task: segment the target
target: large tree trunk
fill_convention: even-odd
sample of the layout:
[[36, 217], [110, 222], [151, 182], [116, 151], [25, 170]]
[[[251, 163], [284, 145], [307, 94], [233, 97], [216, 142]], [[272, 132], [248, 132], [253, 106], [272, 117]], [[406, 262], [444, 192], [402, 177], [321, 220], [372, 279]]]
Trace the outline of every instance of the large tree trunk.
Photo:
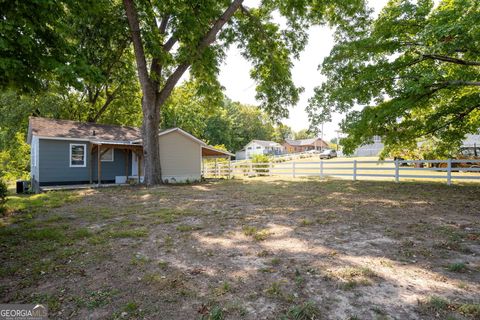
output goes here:
[[143, 118], [142, 131], [144, 162], [144, 183], [149, 186], [163, 183], [162, 177], [160, 159], [159, 136], [158, 137], [159, 130], [160, 116], [159, 107], [156, 102], [158, 94], [153, 90], [149, 90], [149, 92], [143, 96], [142, 103]]
[[[235, 12], [241, 5], [244, 0], [233, 0], [224, 12], [212, 26], [199, 43], [194, 54], [189, 61], [181, 64], [170, 75], [166, 81], [162, 89], [160, 91], [158, 80], [161, 74], [161, 66], [158, 62], [158, 57], [154, 57], [152, 61], [151, 75], [149, 75], [147, 67], [147, 62], [140, 32], [140, 26], [136, 9], [132, 0], [123, 0], [126, 13], [130, 29], [137, 67], [138, 74], [143, 94], [142, 105], [143, 117], [142, 134], [145, 165], [145, 184], [150, 185], [161, 184], [163, 181], [161, 174], [160, 153], [158, 133], [159, 133], [160, 113], [160, 109], [170, 95], [175, 86], [192, 62], [199, 57], [210, 44], [214, 42], [218, 33]], [[164, 50], [169, 51], [177, 40], [173, 37], [162, 46]], [[167, 19], [160, 24], [159, 30], [165, 31]]]

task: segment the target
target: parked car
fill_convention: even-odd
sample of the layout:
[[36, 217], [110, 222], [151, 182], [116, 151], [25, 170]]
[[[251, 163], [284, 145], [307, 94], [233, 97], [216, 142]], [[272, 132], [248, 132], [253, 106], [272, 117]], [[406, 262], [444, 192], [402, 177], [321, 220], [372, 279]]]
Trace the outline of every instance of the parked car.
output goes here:
[[334, 150], [330, 149], [326, 149], [322, 151], [319, 156], [321, 160], [322, 159], [330, 159], [336, 157], [337, 157], [337, 152]]

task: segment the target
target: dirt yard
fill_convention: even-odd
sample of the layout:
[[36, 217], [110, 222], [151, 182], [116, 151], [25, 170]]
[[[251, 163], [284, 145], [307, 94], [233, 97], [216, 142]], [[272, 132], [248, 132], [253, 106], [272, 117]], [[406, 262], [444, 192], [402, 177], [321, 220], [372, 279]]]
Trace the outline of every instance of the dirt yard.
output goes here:
[[128, 187], [67, 192], [52, 192], [36, 196], [10, 198], [11, 215], [3, 219], [0, 228], [0, 303], [48, 303], [51, 319], [480, 319], [480, 185], [448, 186], [438, 183], [403, 183], [308, 179], [286, 180], [267, 178], [253, 178], [179, 186], [165, 186], [154, 188]]

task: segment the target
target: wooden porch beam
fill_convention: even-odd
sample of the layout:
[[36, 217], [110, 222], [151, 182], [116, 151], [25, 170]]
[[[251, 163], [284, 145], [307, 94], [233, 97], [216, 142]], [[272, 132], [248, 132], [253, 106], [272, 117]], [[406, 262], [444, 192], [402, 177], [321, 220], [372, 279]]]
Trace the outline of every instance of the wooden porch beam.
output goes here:
[[89, 183], [92, 184], [93, 182], [93, 170], [94, 160], [93, 153], [94, 145], [90, 144], [89, 147], [90, 162], [89, 171]]
[[140, 156], [138, 158], [138, 180], [139, 184], [141, 182], [142, 170], [142, 164], [141, 166], [143, 159], [142, 154], [140, 154]]
[[128, 173], [129, 165], [129, 151], [128, 149], [124, 149], [125, 159], [125, 168], [126, 182], [128, 182], [128, 177], [129, 177]]
[[98, 184], [100, 187], [101, 181], [101, 145], [98, 145], [97, 160], [97, 174]]

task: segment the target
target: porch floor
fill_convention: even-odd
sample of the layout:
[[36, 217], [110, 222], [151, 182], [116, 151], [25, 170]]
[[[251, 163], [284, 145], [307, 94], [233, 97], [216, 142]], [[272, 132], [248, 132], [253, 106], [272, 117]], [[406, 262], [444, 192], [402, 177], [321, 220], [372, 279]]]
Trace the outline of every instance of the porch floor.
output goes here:
[[131, 185], [126, 183], [119, 184], [111, 183], [107, 183], [98, 185], [97, 183], [92, 183], [94, 184], [88, 184], [66, 185], [60, 185], [44, 186], [40, 187], [41, 191], [48, 191], [69, 190], [88, 189], [99, 188], [111, 187], [122, 186], [126, 186]]

